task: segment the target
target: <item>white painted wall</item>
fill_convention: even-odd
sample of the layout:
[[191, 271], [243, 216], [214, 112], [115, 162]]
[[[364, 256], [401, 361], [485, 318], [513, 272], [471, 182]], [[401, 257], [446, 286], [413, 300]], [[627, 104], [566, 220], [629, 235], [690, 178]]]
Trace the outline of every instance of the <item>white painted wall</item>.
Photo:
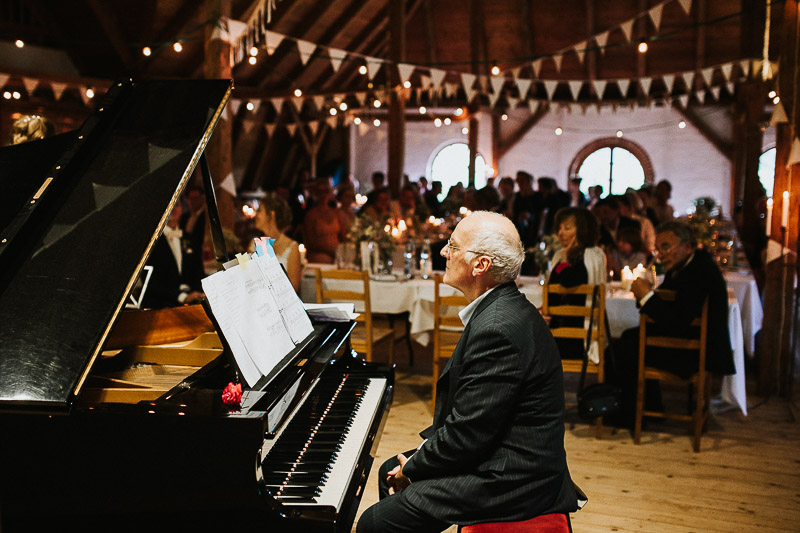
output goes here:
[[[505, 155], [498, 170], [498, 176], [514, 175], [517, 170], [526, 170], [535, 176], [548, 175], [556, 178], [565, 189], [569, 164], [578, 151], [588, 143], [599, 138], [613, 136], [617, 130], [623, 130], [625, 138], [641, 145], [651, 158], [656, 180], [667, 179], [673, 184], [672, 204], [677, 213], [685, 213], [696, 197], [711, 196], [721, 204], [727, 216], [730, 211], [730, 162], [689, 123], [684, 130], [677, 127], [682, 115], [671, 107], [649, 109], [639, 108], [635, 110], [603, 108], [600, 113], [589, 109], [586, 114], [570, 114], [563, 108], [557, 112], [548, 114]], [[410, 122], [406, 126], [405, 172], [414, 180], [428, 172], [428, 164], [437, 149], [449, 140], [466, 142], [466, 137], [460, 131], [464, 124], [455, 122], [447, 127], [435, 128], [432, 123]], [[357, 180], [368, 184], [370, 174], [376, 170], [386, 171], [388, 130], [385, 124], [378, 128], [364, 124], [352, 127], [352, 173]], [[479, 151], [491, 165], [491, 123], [488, 114], [480, 114]], [[516, 127], [528, 117], [527, 110], [519, 110], [511, 115], [503, 128]], [[564, 134], [560, 136], [553, 134], [556, 127], [564, 128]]]

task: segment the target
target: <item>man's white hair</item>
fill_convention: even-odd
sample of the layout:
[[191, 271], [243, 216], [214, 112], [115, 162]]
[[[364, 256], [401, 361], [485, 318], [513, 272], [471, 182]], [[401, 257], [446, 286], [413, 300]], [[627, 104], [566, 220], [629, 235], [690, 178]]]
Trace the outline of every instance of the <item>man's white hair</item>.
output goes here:
[[490, 256], [492, 261], [489, 273], [494, 280], [500, 284], [515, 280], [519, 274], [524, 258], [524, 249], [516, 228], [510, 220], [501, 214], [487, 211], [477, 211], [468, 216], [480, 219], [471, 233], [470, 250]]

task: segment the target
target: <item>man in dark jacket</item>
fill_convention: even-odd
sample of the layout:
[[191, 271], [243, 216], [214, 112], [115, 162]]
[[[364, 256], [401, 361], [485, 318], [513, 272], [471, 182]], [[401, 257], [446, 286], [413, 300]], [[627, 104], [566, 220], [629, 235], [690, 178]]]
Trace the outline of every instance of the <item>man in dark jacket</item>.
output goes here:
[[489, 522], [526, 520], [543, 514], [568, 513], [577, 510], [577, 498], [567, 467], [564, 445], [564, 389], [560, 358], [550, 331], [535, 307], [520, 293], [514, 282], [523, 261], [523, 249], [513, 223], [500, 214], [477, 211], [459, 223], [441, 254], [448, 260], [444, 282], [463, 292], [470, 304], [459, 313], [466, 329], [438, 381], [433, 425], [420, 434], [426, 439], [418, 448], [384, 464], [380, 473], [381, 501], [365, 511], [358, 521], [358, 532], [415, 531], [442, 531], [452, 524], [462, 525]]

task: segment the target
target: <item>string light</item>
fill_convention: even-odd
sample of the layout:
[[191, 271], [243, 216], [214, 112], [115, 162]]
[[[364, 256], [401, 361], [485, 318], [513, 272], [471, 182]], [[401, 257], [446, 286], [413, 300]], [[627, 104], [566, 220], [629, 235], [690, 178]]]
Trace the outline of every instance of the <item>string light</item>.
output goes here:
[[434, 124], [437, 128], [442, 126], [442, 121], [440, 118], [436, 118], [434, 121]]
[[419, 109], [419, 113], [421, 114], [425, 114], [427, 112], [427, 108], [424, 106], [420, 106]]
[[779, 96], [775, 96], [773, 99], [773, 104], [777, 104], [776, 105], [780, 102], [780, 98]]
[[91, 99], [92, 98], [95, 96], [93, 89], [89, 88], [87, 88], [85, 92], [86, 96]]
[[563, 130], [561, 127], [557, 127], [554, 132], [555, 134], [555, 135], [559, 136], [563, 134]]
[[15, 42], [15, 46], [20, 49], [24, 47], [25, 43], [21, 39], [17, 39]]
[[355, 117], [353, 120], [354, 124], [356, 125], [360, 125], [362, 121], [361, 120], [359, 117]]
[[339, 108], [341, 111], [345, 111], [349, 108], [348, 107], [346, 103], [346, 102], [342, 102], [339, 104]]
[[639, 42], [638, 47], [638, 52], [643, 54], [647, 52], [648, 50], [648, 45], [646, 41], [643, 40]]
[[454, 112], [455, 115], [457, 116], [461, 116], [463, 113], [463, 108], [458, 107]]
[[680, 121], [678, 124], [678, 128], [681, 129], [685, 129], [686, 127], [686, 122], [684, 121]]
[[254, 56], [250, 56], [248, 60], [249, 64], [254, 65], [257, 63], [257, 58]]
[[500, 70], [498, 66], [497, 65], [493, 65], [491, 68], [491, 73], [496, 76], [500, 74]]
[[501, 120], [506, 121], [508, 120], [508, 115], [505, 113], [504, 112], [501, 116]]
[[21, 98], [21, 93], [17, 91], [13, 91], [12, 95], [13, 99], [18, 100]]
[[467, 127], [463, 127], [461, 131], [463, 133], [461, 134], [467, 135], [469, 132], [469, 128]]
[[381, 125], [381, 121], [377, 118], [375, 118], [373, 122], [373, 123], [375, 127], [379, 127]]
[[622, 130], [617, 130], [616, 135], [617, 138], [621, 138], [624, 135]]
[[377, 99], [373, 101], [373, 107], [378, 108], [382, 107], [381, 106], [381, 103], [379, 99], [378, 101]]
[[173, 45], [173, 47], [174, 51], [180, 53], [183, 49], [182, 44], [179, 42], [175, 42]]
[[768, 93], [768, 97], [771, 98], [771, 99], [776, 97], [777, 95], [776, 91], [775, 90], [772, 90]]
[[142, 50], [142, 54], [147, 57], [151, 56], [152, 52], [150, 48], [150, 47], [145, 46]]
[[294, 90], [294, 93], [295, 97], [301, 97], [303, 93], [301, 89], [298, 88]]
[[451, 123], [451, 119], [448, 117], [447, 116], [444, 120], [444, 124], [446, 125], [450, 125]]
[[255, 107], [254, 103], [252, 102], [247, 102], [246, 107], [248, 111], [253, 111]]
[[329, 112], [331, 116], [333, 116], [337, 115], [338, 112], [336, 108], [330, 108]]
[[254, 46], [250, 48], [249, 52], [250, 56], [257, 56], [259, 52], [259, 49], [256, 47]]
[[359, 68], [359, 73], [363, 75], [365, 75], [367, 72], [367, 68], [365, 65], [361, 65]]
[[411, 87], [411, 82], [407, 80], [403, 83], [403, 87], [407, 89]]
[[3, 94], [3, 97], [7, 100], [11, 99], [12, 97], [12, 96], [11, 92], [7, 91], [6, 90]]

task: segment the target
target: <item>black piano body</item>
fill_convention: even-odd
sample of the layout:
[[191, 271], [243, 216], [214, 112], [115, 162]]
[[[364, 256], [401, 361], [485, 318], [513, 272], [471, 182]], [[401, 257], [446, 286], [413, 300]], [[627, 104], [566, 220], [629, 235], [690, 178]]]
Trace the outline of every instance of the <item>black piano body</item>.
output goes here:
[[[0, 150], [0, 531], [62, 530], [75, 526], [85, 530], [216, 529], [220, 527], [246, 527], [272, 531], [350, 531], [393, 394], [393, 369], [359, 361], [348, 345], [352, 323], [316, 323], [313, 334], [288, 355], [274, 373], [245, 392], [241, 408], [224, 405], [220, 393], [237, 375], [235, 364], [201, 305], [155, 311], [122, 311], [173, 206], [195, 168], [231, 93], [229, 80], [133, 82], [117, 82], [79, 131]], [[325, 498], [298, 497], [290, 474], [285, 482], [292, 489], [276, 490], [275, 477], [284, 475], [278, 460], [297, 444], [299, 466], [312, 437], [298, 439], [298, 433], [327, 422], [304, 418], [318, 415], [317, 403], [352, 412], [337, 448], [348, 443], [347, 466], [337, 458], [339, 497], [331, 497], [333, 482], [323, 474]], [[331, 384], [343, 400], [336, 403], [326, 395]]]

